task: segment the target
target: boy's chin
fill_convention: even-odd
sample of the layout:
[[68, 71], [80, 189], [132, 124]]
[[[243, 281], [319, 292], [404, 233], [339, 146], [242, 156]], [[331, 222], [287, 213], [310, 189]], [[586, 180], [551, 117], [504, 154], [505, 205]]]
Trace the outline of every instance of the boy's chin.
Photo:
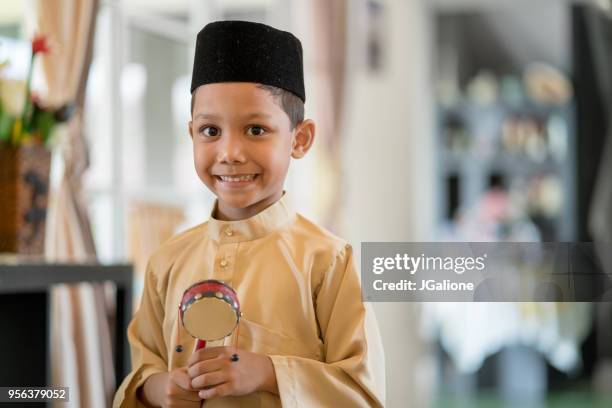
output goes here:
[[237, 210], [246, 209], [258, 203], [262, 199], [256, 194], [233, 194], [221, 193], [217, 194], [217, 198], [220, 204], [227, 208], [229, 208]]
[[225, 211], [228, 211], [236, 213], [245, 212], [247, 216], [254, 215], [253, 210], [256, 213], [262, 210], [268, 205], [272, 204], [273, 197], [278, 194], [269, 195], [262, 192], [256, 192], [254, 191], [249, 193], [233, 194], [228, 194], [225, 192], [216, 192], [219, 208]]

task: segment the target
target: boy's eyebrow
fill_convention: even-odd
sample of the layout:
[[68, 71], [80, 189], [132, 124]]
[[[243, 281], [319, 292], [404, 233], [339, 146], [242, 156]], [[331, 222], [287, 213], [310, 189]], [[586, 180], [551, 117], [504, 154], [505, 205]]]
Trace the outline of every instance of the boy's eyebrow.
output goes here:
[[219, 118], [217, 115], [205, 113], [199, 113], [194, 116], [194, 119], [200, 117], [204, 119], [217, 119]]
[[[254, 112], [244, 116], [244, 119], [261, 118], [269, 119], [273, 117], [272, 116], [268, 114], [260, 112]], [[220, 116], [214, 114], [206, 113], [199, 113], [194, 116], [194, 120], [196, 118], [200, 118], [213, 120], [220, 119]]]
[[255, 112], [247, 115], [245, 115], [245, 119], [257, 118], [258, 117], [264, 118], [268, 119], [271, 118], [271, 115], [264, 113], [259, 112]]

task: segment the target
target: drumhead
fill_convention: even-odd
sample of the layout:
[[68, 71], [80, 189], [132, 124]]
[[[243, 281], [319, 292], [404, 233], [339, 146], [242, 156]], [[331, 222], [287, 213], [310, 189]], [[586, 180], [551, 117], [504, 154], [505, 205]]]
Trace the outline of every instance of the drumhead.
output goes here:
[[226, 301], [217, 297], [203, 297], [190, 304], [183, 314], [183, 325], [188, 333], [192, 336], [199, 339], [208, 341], [219, 340], [231, 334], [238, 322], [239, 317], [236, 310]]

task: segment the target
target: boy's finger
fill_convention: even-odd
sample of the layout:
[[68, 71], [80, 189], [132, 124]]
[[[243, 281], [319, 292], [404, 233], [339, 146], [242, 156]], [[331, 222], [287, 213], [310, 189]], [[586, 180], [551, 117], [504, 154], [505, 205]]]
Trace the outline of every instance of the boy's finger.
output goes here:
[[203, 374], [221, 370], [227, 362], [223, 357], [217, 358], [200, 361], [192, 365], [188, 368], [187, 373], [191, 379]]
[[231, 393], [231, 387], [229, 383], [224, 383], [209, 389], [199, 391], [200, 398], [205, 399], [210, 399], [230, 395]]
[[188, 391], [195, 391], [191, 386], [191, 377], [188, 375], [186, 370], [175, 370], [170, 373], [170, 377], [172, 382], [182, 389]]
[[[188, 405], [189, 402], [201, 402], [202, 400], [203, 399], [199, 397], [198, 391], [193, 391], [195, 392], [190, 392], [182, 394], [176, 398], [181, 400], [179, 401], [184, 401], [187, 403], [184, 405]], [[192, 403], [191, 405], [188, 406], [192, 406]]]
[[221, 346], [217, 347], [209, 347], [201, 349], [196, 351], [191, 355], [187, 361], [187, 366], [190, 366], [194, 364], [199, 361], [214, 358], [223, 353], [226, 348], [225, 346]]
[[195, 389], [201, 389], [207, 387], [219, 385], [227, 381], [227, 376], [228, 378], [227, 372], [221, 371], [212, 372], [198, 376], [191, 381], [191, 386]]

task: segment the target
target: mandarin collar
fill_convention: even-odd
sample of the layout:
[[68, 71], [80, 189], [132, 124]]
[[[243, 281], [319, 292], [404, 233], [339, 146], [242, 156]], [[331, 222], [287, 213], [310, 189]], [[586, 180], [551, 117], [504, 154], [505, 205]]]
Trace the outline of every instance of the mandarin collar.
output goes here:
[[216, 199], [206, 230], [206, 235], [213, 240], [222, 243], [244, 242], [257, 239], [276, 231], [284, 227], [294, 219], [295, 214], [290, 208], [287, 202], [286, 194], [283, 192], [283, 196], [276, 202], [250, 218], [236, 221], [225, 221], [214, 218], [215, 211], [219, 202]]

